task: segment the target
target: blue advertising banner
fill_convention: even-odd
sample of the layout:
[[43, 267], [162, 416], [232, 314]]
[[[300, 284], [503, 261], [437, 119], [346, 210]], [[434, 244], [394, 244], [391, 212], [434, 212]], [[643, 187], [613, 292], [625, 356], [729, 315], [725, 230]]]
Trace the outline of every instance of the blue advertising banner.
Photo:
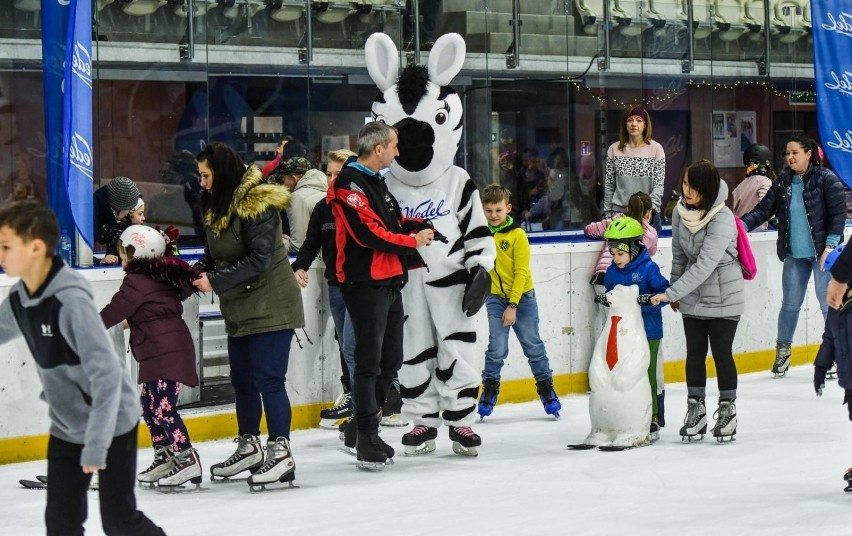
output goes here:
[[835, 172], [847, 187], [852, 187], [852, 57], [849, 53], [852, 48], [852, 7], [849, 0], [811, 0], [813, 29], [816, 100], [819, 129], [823, 149]]
[[63, 127], [63, 86], [65, 73], [66, 43], [70, 11], [69, 6], [70, 0], [42, 0], [42, 48], [44, 92], [45, 133], [47, 149], [46, 162], [47, 193], [49, 206], [58, 217], [61, 228], [70, 230], [75, 227], [68, 200], [63, 173], [62, 131]]
[[93, 185], [92, 90], [92, 72], [91, 49], [92, 22], [91, 9], [92, 3], [88, 0], [70, 0], [71, 13], [67, 32], [64, 83], [63, 124], [63, 178], [74, 221], [82, 237], [91, 248], [94, 244], [93, 217]]
[[49, 205], [57, 215], [61, 228], [67, 230], [72, 239], [75, 228], [90, 246], [94, 244], [93, 219], [93, 170], [92, 117], [91, 2], [87, 0], [42, 0], [42, 49], [44, 68], [45, 129], [47, 142], [47, 176]]

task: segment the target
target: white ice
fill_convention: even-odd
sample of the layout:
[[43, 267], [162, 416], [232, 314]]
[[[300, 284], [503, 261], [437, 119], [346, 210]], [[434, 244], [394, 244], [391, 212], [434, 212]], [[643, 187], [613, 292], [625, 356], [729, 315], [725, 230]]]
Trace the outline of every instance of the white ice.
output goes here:
[[[478, 459], [453, 455], [445, 427], [440, 433], [435, 454], [413, 457], [403, 457], [400, 438], [405, 429], [384, 428], [382, 437], [397, 449], [396, 463], [377, 474], [356, 469], [355, 459], [338, 451], [338, 433], [326, 430], [296, 431], [292, 438], [299, 489], [250, 494], [245, 483], [216, 484], [204, 481], [205, 492], [174, 496], [151, 490], [136, 490], [140, 508], [171, 535], [293, 534], [305, 535], [427, 535], [554, 534], [695, 535], [712, 534], [759, 535], [849, 535], [852, 494], [844, 494], [842, 476], [852, 461], [852, 430], [837, 382], [829, 380], [824, 397], [814, 396], [809, 365], [789, 370], [787, 377], [775, 379], [767, 372], [740, 377], [737, 405], [740, 431], [735, 442], [719, 446], [710, 436], [695, 444], [682, 443], [678, 433], [686, 408], [685, 384], [668, 385], [666, 396], [667, 425], [656, 445], [623, 452], [567, 451], [566, 444], [582, 442], [589, 430], [587, 396], [564, 397], [562, 418], [557, 421], [545, 415], [539, 402], [497, 406], [493, 416], [474, 427], [484, 440]], [[0, 534], [42, 535], [45, 492], [24, 490], [17, 482], [45, 472], [45, 461], [0, 466], [4, 484], [0, 489]], [[232, 452], [233, 442], [223, 440], [197, 444], [205, 466], [222, 460]], [[90, 492], [87, 534], [101, 535], [97, 493]], [[708, 413], [715, 408], [715, 378], [708, 381]], [[148, 466], [152, 456], [150, 448], [139, 451], [139, 466]]]

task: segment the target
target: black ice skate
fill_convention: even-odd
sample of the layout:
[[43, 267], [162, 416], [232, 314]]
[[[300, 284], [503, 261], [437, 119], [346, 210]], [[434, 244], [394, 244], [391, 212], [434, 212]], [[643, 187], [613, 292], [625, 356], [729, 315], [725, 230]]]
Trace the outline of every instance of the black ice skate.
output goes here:
[[684, 425], [679, 432], [682, 437], [682, 441], [691, 441], [703, 439], [707, 429], [706, 410], [704, 400], [700, 400], [695, 398], [688, 398], [688, 410], [684, 420]]
[[836, 362], [832, 364], [832, 366], [827, 370], [826, 377], [828, 379], [836, 379], [837, 377], [837, 369]]
[[214, 464], [211, 468], [211, 481], [215, 481], [217, 476], [222, 479], [227, 479], [247, 470], [253, 473], [262, 467], [264, 460], [264, 454], [258, 437], [247, 434], [234, 439], [238, 446], [235, 452], [228, 459], [221, 463]]
[[383, 426], [400, 427], [408, 425], [408, 421], [402, 414], [402, 400], [399, 392], [398, 383], [395, 381], [393, 386], [388, 394], [387, 400], [382, 409], [382, 418], [380, 424]]
[[474, 457], [478, 455], [477, 447], [481, 445], [481, 438], [469, 427], [459, 427], [449, 426], [449, 437], [453, 444], [453, 450], [456, 454]]
[[553, 387], [552, 379], [537, 381], [536, 386], [537, 392], [544, 407], [546, 413], [553, 416], [558, 419], [560, 416], [560, 411], [562, 407], [557, 395]]
[[403, 435], [402, 442], [405, 448], [405, 455], [408, 456], [430, 453], [436, 451], [435, 440], [438, 434], [437, 428], [429, 427], [422, 425], [417, 425], [409, 432]]
[[737, 424], [736, 407], [733, 401], [722, 400], [719, 404], [714, 416], [716, 423], [713, 429], [713, 435], [719, 443], [723, 443], [733, 441], [737, 430]]
[[771, 372], [777, 377], [785, 375], [791, 363], [791, 345], [786, 343], [777, 343], [776, 348], [776, 357]]
[[323, 428], [335, 429], [342, 423], [346, 421], [352, 414], [352, 406], [351, 393], [347, 390], [338, 398], [334, 406], [330, 408], [321, 410], [320, 415], [321, 420], [319, 425]]
[[140, 473], [137, 477], [140, 487], [153, 487], [159, 479], [167, 475], [172, 469], [172, 465], [173, 449], [169, 446], [154, 446], [154, 461], [146, 470]]
[[357, 435], [356, 450], [356, 456], [359, 467], [366, 470], [377, 471], [383, 470], [388, 461], [387, 452], [384, 444], [379, 437], [377, 432], [371, 432], [359, 431]]
[[848, 468], [844, 476], [844, 479], [847, 484], [845, 488], [844, 489], [845, 492], [849, 492], [852, 493], [852, 468]]
[[353, 416], [344, 423], [339, 437], [343, 444], [339, 449], [340, 451], [355, 457], [356, 453], [357, 434], [358, 436], [356, 419]]
[[496, 380], [486, 380], [483, 384], [483, 390], [478, 403], [477, 411], [480, 416], [480, 421], [483, 421], [485, 417], [491, 416], [499, 394], [500, 382]]
[[[202, 469], [197, 451], [193, 448], [174, 454], [173, 461], [173, 466], [170, 472], [156, 483], [161, 491], [174, 491], [179, 490], [188, 491], [192, 491], [201, 489], [200, 485], [202, 481]], [[187, 482], [191, 482], [196, 487], [183, 490], [182, 486]]]
[[278, 482], [287, 483], [289, 488], [298, 487], [293, 484], [295, 477], [295, 463], [290, 448], [288, 440], [282, 436], [268, 442], [266, 459], [262, 467], [248, 478], [247, 482], [251, 492], [266, 491], [266, 485]]
[[652, 419], [649, 436], [652, 443], [659, 440], [659, 435], [660, 427], [658, 422], [656, 419]]

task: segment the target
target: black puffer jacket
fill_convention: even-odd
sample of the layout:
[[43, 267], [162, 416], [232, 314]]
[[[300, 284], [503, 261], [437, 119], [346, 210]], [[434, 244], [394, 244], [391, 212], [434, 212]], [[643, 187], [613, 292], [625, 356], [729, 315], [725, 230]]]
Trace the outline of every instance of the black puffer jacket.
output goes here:
[[[831, 171], [821, 166], [810, 166], [803, 176], [803, 198], [816, 254], [820, 256], [825, 248], [827, 236], [831, 234], [839, 236], [842, 241], [846, 216], [846, 201], [842, 183]], [[786, 256], [789, 240], [789, 218], [793, 171], [786, 167], [758, 205], [741, 218], [745, 226], [750, 232], [774, 216], [778, 219], [777, 257], [783, 262]]]

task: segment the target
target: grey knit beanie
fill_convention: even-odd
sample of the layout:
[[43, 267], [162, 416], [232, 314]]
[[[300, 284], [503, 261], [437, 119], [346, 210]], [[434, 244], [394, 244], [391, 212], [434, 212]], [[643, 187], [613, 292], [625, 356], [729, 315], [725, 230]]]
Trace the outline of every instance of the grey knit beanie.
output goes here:
[[135, 208], [140, 196], [139, 190], [132, 179], [121, 176], [117, 176], [106, 187], [110, 206], [116, 211], [131, 210]]

